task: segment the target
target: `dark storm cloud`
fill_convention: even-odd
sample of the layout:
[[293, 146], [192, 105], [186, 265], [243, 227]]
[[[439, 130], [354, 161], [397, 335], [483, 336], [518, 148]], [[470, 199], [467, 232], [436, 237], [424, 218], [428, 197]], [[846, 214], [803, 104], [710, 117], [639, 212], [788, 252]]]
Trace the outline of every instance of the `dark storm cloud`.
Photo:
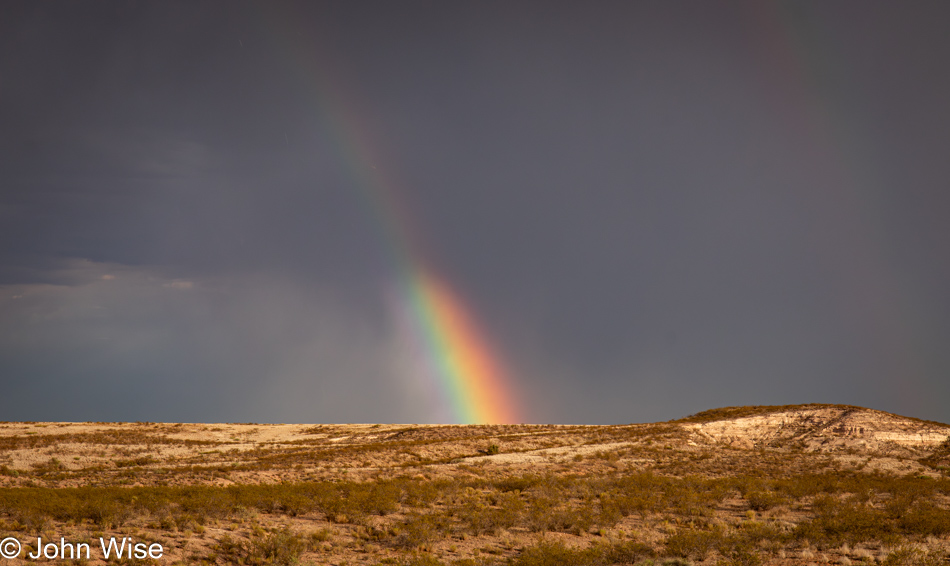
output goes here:
[[945, 156], [950, 147], [947, 15], [943, 4], [729, 4], [643, 3], [297, 4], [243, 3], [62, 4], [5, 3], [0, 23], [0, 371], [10, 392], [0, 406], [8, 419], [353, 421], [449, 419], [418, 370], [393, 315], [384, 231], [362, 200], [349, 160], [364, 158], [331, 127], [344, 102], [362, 122], [432, 259], [472, 306], [511, 366], [529, 421], [622, 422], [671, 418], [717, 405], [819, 401], [857, 404], [946, 421], [948, 355], [950, 262], [939, 243], [948, 240]]

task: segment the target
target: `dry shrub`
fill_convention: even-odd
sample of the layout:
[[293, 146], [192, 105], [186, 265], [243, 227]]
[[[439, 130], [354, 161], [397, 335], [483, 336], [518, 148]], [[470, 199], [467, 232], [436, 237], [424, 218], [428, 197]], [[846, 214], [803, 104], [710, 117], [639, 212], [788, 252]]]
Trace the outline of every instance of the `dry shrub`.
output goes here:
[[415, 548], [435, 541], [445, 536], [449, 530], [450, 526], [447, 518], [440, 515], [413, 513], [408, 516], [396, 531], [395, 545], [404, 548]]
[[665, 542], [665, 554], [673, 556], [697, 559], [701, 561], [705, 560], [708, 554], [719, 546], [724, 536], [722, 529], [716, 529], [711, 531], [689, 530], [681, 530], [669, 536]]
[[928, 501], [920, 501], [896, 520], [898, 526], [905, 534], [941, 536], [950, 532], [950, 511], [941, 508]]
[[833, 496], [825, 495], [817, 498], [813, 504], [814, 517], [797, 525], [794, 532], [796, 538], [816, 541], [826, 545], [839, 545], [845, 541], [852, 544], [872, 540], [889, 540], [893, 535], [893, 529], [884, 512], [866, 505], [847, 500], [839, 500]]
[[525, 548], [521, 553], [509, 561], [509, 566], [606, 566], [614, 564], [633, 564], [645, 557], [650, 557], [655, 555], [650, 547], [641, 543], [629, 542], [610, 545], [604, 544], [594, 545], [587, 548], [570, 548], [559, 542], [542, 542], [537, 545]]
[[760, 490], [748, 493], [745, 497], [749, 504], [751, 509], [758, 511], [764, 511], [784, 504], [788, 502], [785, 497], [772, 491]]
[[308, 542], [304, 537], [285, 529], [249, 539], [237, 541], [226, 535], [215, 545], [214, 549], [219, 557], [224, 558], [227, 563], [254, 566], [272, 565], [277, 566], [293, 566], [299, 563], [300, 556], [310, 548]]
[[889, 553], [882, 563], [882, 566], [937, 566], [945, 562], [945, 553], [941, 552], [928, 552], [915, 547], [902, 545]]
[[442, 496], [453, 494], [457, 489], [457, 482], [443, 481], [438, 482], [432, 481], [401, 481], [399, 485], [403, 493], [403, 503], [411, 507], [426, 508], [432, 505]]
[[489, 506], [479, 500], [471, 500], [465, 503], [458, 512], [458, 517], [474, 535], [498, 533], [499, 530], [512, 528], [520, 522], [524, 507], [524, 504], [519, 495], [515, 493], [502, 493], [493, 498], [496, 506]]

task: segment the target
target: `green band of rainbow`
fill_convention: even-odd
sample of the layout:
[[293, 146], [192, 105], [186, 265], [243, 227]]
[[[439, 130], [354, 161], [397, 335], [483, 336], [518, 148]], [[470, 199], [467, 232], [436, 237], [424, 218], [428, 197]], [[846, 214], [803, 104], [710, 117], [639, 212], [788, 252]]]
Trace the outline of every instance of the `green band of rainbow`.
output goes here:
[[410, 216], [397, 197], [397, 183], [382, 162], [379, 152], [374, 151], [366, 121], [366, 111], [355, 104], [353, 95], [346, 91], [327, 60], [321, 58], [322, 51], [311, 41], [309, 31], [294, 28], [295, 18], [287, 14], [278, 15], [279, 37], [302, 67], [316, 97], [320, 116], [345, 162], [361, 200], [371, 215], [398, 282], [399, 300], [409, 314], [415, 342], [421, 345], [428, 366], [434, 371], [441, 398], [447, 403], [456, 422], [468, 424], [489, 423], [515, 423], [520, 421], [512, 385], [498, 357], [479, 328], [471, 311], [446, 281], [424, 260], [419, 237], [414, 237]]

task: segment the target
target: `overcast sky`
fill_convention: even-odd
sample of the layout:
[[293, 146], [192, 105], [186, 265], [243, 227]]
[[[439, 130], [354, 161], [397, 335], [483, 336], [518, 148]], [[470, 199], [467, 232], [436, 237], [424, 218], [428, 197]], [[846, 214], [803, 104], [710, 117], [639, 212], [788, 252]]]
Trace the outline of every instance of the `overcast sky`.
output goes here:
[[[667, 420], [718, 406], [815, 402], [855, 404], [950, 423], [950, 4], [943, 2], [505, 2], [96, 2], [3, 2], [0, 11], [0, 420], [340, 422], [435, 422], [446, 420], [443, 404], [420, 375], [399, 319], [393, 266], [385, 259], [396, 235], [371, 207], [373, 191], [387, 191], [399, 203], [418, 250], [472, 311], [505, 367], [524, 422], [621, 423]], [[358, 168], [373, 167], [383, 187], [359, 181]]]

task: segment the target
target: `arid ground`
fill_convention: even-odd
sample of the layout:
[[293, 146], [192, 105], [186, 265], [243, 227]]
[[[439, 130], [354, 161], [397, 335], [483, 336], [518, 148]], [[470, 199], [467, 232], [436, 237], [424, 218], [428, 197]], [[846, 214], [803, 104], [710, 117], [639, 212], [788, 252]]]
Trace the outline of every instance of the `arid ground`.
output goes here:
[[[0, 535], [22, 541], [24, 553], [35, 552], [36, 539], [82, 541], [114, 536], [163, 545], [162, 558], [111, 562], [146, 564], [304, 564], [511, 565], [515, 566], [641, 564], [944, 564], [950, 544], [950, 426], [856, 407], [831, 405], [719, 408], [671, 422], [608, 426], [540, 425], [456, 426], [362, 424], [356, 425], [169, 424], [159, 423], [2, 423], [0, 432]], [[104, 563], [98, 556], [74, 563]]]

